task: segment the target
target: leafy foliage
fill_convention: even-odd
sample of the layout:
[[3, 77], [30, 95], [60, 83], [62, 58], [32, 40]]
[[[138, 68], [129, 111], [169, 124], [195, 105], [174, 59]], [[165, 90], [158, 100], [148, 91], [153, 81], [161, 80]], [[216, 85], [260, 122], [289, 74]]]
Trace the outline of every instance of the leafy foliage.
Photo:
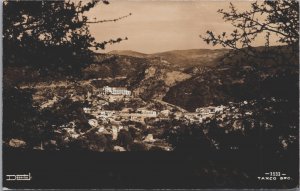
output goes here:
[[40, 115], [36, 108], [33, 105], [31, 92], [28, 90], [22, 90], [15, 88], [3, 88], [3, 111], [4, 109], [3, 116], [3, 139], [6, 140], [10, 138], [17, 138], [25, 140], [28, 144], [29, 147], [36, 144], [43, 139], [48, 136], [51, 132], [47, 125], [47, 122], [40, 120]]
[[81, 67], [92, 62], [92, 57], [93, 49], [104, 49], [105, 45], [122, 41], [122, 38], [101, 42], [97, 42], [91, 34], [89, 30], [89, 24], [93, 23], [83, 14], [101, 2], [108, 5], [108, 1], [94, 0], [83, 5], [81, 1], [77, 3], [69, 1], [3, 1], [3, 34], [4, 56], [4, 66], [31, 66], [36, 67], [46, 74], [51, 70], [69, 73], [78, 73]]

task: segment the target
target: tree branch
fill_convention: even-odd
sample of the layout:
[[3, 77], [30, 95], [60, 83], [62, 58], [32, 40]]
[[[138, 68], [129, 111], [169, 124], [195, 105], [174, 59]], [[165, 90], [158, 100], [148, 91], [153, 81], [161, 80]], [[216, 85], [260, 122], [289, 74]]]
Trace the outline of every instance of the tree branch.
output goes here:
[[127, 14], [129, 15], [122, 16], [118, 18], [113, 19], [109, 19], [94, 21], [87, 21], [87, 23], [94, 24], [98, 23], [111, 22], [115, 22], [123, 19], [132, 15], [132, 13]]

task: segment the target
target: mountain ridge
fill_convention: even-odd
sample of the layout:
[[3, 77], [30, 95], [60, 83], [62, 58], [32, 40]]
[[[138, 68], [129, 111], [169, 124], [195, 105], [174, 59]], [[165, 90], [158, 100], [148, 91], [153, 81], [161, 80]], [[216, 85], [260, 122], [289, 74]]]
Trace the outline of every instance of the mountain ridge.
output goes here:
[[140, 58], [151, 59], [159, 58], [179, 69], [181, 68], [192, 67], [201, 65], [202, 66], [213, 66], [222, 58], [229, 52], [229, 49], [223, 49], [225, 48], [221, 49], [193, 49], [177, 50], [173, 50], [155, 53], [149, 54], [147, 54], [135, 51], [129, 50], [117, 50], [111, 51], [107, 53], [108, 55], [129, 56]]
[[154, 55], [167, 53], [174, 52], [179, 52], [196, 51], [215, 51], [226, 50], [230, 50], [226, 48], [211, 49], [207, 48], [193, 48], [191, 49], [175, 49], [163, 51], [160, 52], [146, 53], [139, 51], [129, 49], [123, 50], [117, 50], [119, 49], [112, 50], [106, 53], [102, 53], [105, 54], [120, 54], [125, 55], [126, 53], [130, 54], [131, 53], [135, 53], [145, 55], [149, 55], [147, 56]]
[[113, 51], [109, 51], [109, 52], [105, 54], [118, 55], [128, 56], [139, 57], [146, 57], [144, 56], [149, 55], [147, 54], [131, 50], [111, 50]]

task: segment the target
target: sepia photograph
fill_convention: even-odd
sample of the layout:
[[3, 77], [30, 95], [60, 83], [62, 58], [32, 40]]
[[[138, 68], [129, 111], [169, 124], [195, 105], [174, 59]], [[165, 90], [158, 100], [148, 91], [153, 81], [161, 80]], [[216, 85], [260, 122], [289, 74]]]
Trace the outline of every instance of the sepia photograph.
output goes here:
[[256, 1], [240, 0], [219, 0], [215, 1], [199, 0], [43, 0], [34, 1], [2, 0], [2, 44], [3, 49], [2, 102], [2, 160], [3, 189], [264, 189], [299, 189], [299, 0], [260, 0]]

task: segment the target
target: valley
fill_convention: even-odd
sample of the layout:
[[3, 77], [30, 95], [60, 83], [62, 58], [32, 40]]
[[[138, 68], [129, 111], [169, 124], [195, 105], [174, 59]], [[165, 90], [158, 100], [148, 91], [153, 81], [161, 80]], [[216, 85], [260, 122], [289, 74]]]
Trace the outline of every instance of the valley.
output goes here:
[[[255, 132], [258, 124], [268, 131], [272, 131], [277, 124], [264, 117], [264, 111], [279, 104], [285, 106], [274, 110], [281, 115], [285, 107], [290, 107], [289, 114], [295, 116], [296, 109], [289, 106], [297, 100], [297, 94], [290, 94], [291, 91], [296, 90], [298, 73], [296, 69], [297, 65], [290, 66], [271, 64], [256, 66], [261, 61], [248, 59], [245, 63], [239, 57], [231, 62], [225, 60], [229, 50], [221, 49], [219, 50], [195, 50], [173, 51], [150, 55], [129, 51], [114, 51], [107, 54], [95, 54], [94, 63], [82, 69], [81, 77], [66, 76], [58, 78], [56, 72], [51, 73], [47, 78], [42, 78], [36, 71], [30, 80], [22, 80], [23, 75], [19, 75], [17, 81], [23, 81], [17, 86], [21, 92], [31, 92], [31, 100], [35, 117], [28, 125], [33, 125], [35, 130], [49, 138], [32, 140], [28, 142], [25, 134], [17, 138], [7, 139], [6, 145], [15, 147], [19, 139], [20, 147], [51, 150], [79, 149], [97, 151], [138, 151], [161, 150], [166, 151], [188, 149], [191, 145], [184, 146], [188, 139], [195, 139], [193, 144], [197, 144], [198, 139], [207, 141], [203, 146], [212, 149], [239, 149], [243, 147], [243, 143], [237, 142], [228, 144], [214, 133], [224, 131], [222, 134], [236, 134], [236, 139], [246, 133]], [[294, 138], [283, 138], [281, 148], [294, 143], [295, 137], [293, 133], [294, 121], [286, 121], [285, 127], [291, 131], [288, 135]], [[185, 131], [191, 131], [191, 137], [185, 140]], [[112, 94], [107, 92], [107, 88], [116, 92], [122, 92]], [[8, 81], [14, 81], [6, 76]]]

